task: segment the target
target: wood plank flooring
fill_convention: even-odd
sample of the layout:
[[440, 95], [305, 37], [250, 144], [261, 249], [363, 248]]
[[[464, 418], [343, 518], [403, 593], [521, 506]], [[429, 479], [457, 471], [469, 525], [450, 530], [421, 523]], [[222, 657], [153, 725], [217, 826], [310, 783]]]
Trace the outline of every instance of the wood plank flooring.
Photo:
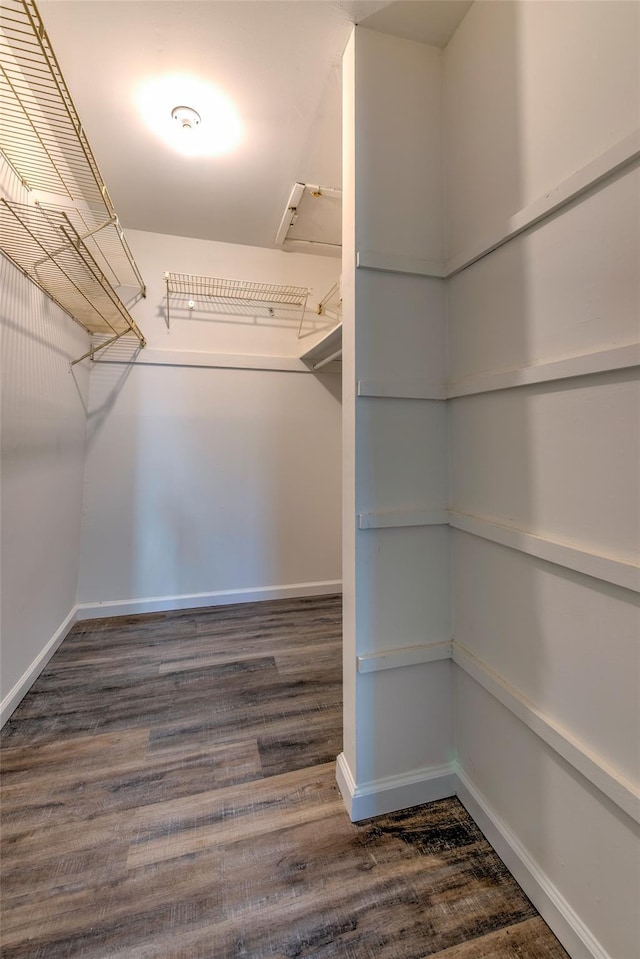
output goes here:
[[456, 798], [352, 825], [335, 786], [335, 758], [341, 749], [341, 598], [320, 597], [78, 623], [2, 731], [2, 956], [9, 959], [391, 959], [567, 959], [565, 953]]

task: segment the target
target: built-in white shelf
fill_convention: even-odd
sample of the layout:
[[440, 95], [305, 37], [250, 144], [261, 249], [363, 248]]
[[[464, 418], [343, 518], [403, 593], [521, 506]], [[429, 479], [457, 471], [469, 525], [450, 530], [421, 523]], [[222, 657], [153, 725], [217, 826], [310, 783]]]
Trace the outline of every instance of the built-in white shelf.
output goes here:
[[301, 354], [300, 358], [313, 370], [318, 371], [326, 367], [331, 363], [340, 361], [342, 356], [342, 324], [340, 323], [334, 327], [317, 343], [312, 348]]
[[[318, 316], [325, 318], [325, 332], [312, 346], [299, 356], [313, 371], [321, 370], [330, 364], [341, 360], [342, 354], [342, 292], [341, 279], [337, 281], [320, 301], [316, 312]], [[306, 335], [313, 335], [313, 331], [304, 331], [302, 322], [299, 331], [299, 337]]]

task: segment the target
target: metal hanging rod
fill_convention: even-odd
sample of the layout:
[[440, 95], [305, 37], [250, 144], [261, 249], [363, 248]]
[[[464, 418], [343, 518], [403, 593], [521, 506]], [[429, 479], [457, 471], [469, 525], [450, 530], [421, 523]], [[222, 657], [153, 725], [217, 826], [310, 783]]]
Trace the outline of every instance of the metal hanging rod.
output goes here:
[[312, 365], [313, 371], [319, 371], [329, 364], [342, 358], [343, 351], [341, 346], [340, 348], [317, 362]]
[[235, 304], [244, 304], [300, 312], [302, 322], [310, 290], [302, 287], [212, 277], [170, 272], [166, 272], [164, 276], [167, 290], [167, 321], [170, 322], [170, 302], [172, 297], [178, 298], [180, 302], [186, 300], [194, 305], [198, 298]]

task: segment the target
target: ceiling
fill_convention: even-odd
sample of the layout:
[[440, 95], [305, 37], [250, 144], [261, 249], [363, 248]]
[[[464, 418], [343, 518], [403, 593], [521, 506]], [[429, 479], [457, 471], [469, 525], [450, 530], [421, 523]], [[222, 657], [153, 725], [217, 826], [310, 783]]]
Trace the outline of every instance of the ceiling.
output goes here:
[[[339, 188], [341, 180], [341, 58], [354, 22], [385, 32], [443, 47], [470, 6], [472, 0], [410, 0], [392, 3], [373, 0], [104, 0], [39, 0], [38, 6], [63, 73], [122, 224], [126, 228], [272, 248], [293, 184], [297, 181]], [[216, 87], [234, 105], [240, 125], [239, 141], [230, 152], [206, 156], [183, 156], [148, 129], [137, 102], [139, 90], [151, 79], [187, 74]], [[202, 132], [210, 118], [200, 103], [187, 104], [202, 112]], [[166, 116], [178, 104], [166, 93]], [[172, 121], [170, 135], [182, 133]]]

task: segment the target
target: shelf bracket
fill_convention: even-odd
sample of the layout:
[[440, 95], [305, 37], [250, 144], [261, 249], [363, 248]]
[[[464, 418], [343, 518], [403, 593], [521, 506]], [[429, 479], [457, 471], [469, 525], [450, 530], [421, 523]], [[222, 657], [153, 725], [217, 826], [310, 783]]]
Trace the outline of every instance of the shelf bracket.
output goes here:
[[[92, 347], [80, 357], [70, 362], [70, 370], [77, 364], [88, 358], [93, 360], [96, 353], [111, 345], [124, 336], [131, 332], [130, 330], [125, 330], [120, 332], [103, 342], [97, 345]], [[139, 342], [139, 347], [142, 348], [147, 344], [143, 337]]]

